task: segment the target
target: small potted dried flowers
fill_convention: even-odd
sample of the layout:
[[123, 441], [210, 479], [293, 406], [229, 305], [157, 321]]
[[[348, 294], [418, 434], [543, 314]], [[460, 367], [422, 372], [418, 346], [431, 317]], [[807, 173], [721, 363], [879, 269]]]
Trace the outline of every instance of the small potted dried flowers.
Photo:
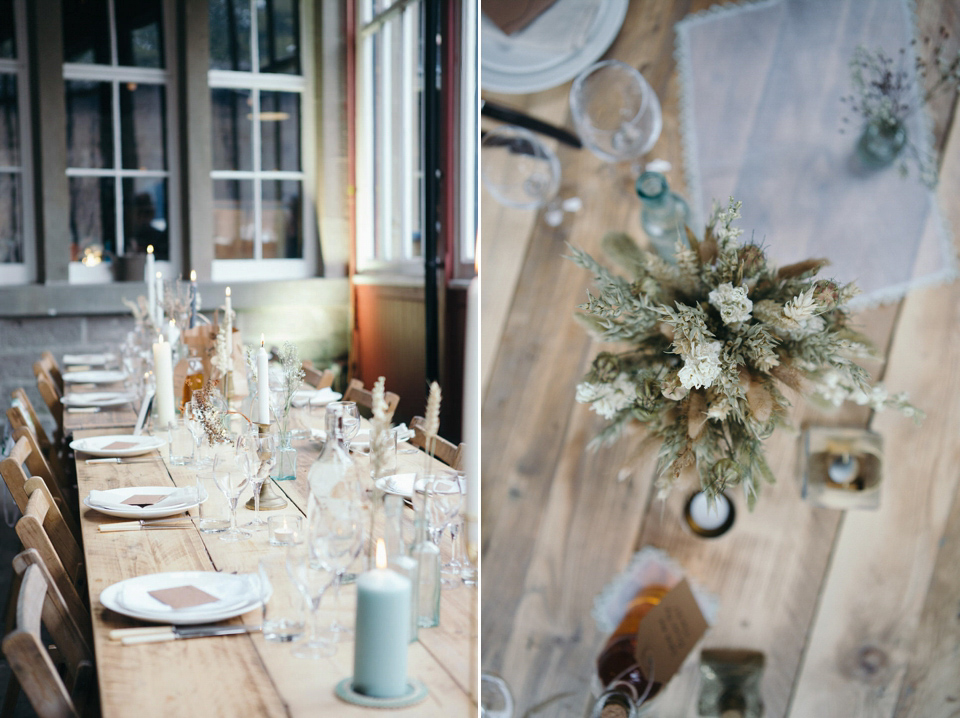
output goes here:
[[846, 303], [856, 292], [855, 287], [815, 277], [827, 260], [810, 260], [777, 269], [769, 264], [760, 245], [738, 243], [743, 230], [733, 227], [741, 205], [732, 200], [727, 208], [716, 207], [701, 242], [688, 230], [688, 243], [677, 241], [676, 264], [669, 264], [656, 254], [642, 250], [626, 234], [609, 234], [602, 240], [605, 252], [628, 272], [626, 276], [613, 273], [582, 250], [573, 249], [572, 261], [593, 273], [597, 284], [578, 318], [601, 339], [627, 346], [622, 351], [599, 353], [577, 390], [577, 398], [611, 423], [594, 439], [593, 446], [616, 439], [630, 421], [646, 424], [650, 437], [660, 443], [657, 485], [661, 499], [668, 494], [687, 467], [696, 468], [701, 489], [711, 502], [724, 488], [740, 485], [752, 510], [762, 483], [775, 481], [764, 455], [763, 441], [779, 426], [788, 425], [786, 388], [806, 397], [817, 395], [835, 404], [849, 398], [877, 409], [893, 407], [912, 417], [920, 414], [902, 394], [890, 396], [882, 388], [870, 386], [866, 372], [854, 359], [871, 353], [867, 340], [852, 329]]

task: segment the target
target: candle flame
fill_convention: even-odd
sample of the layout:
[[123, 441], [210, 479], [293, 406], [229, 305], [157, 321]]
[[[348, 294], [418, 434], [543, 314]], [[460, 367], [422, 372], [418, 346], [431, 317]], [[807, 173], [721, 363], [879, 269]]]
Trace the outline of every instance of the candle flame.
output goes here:
[[228, 286], [226, 289], [225, 293], [227, 297], [230, 297], [231, 295], [231, 288]]
[[156, 271], [156, 277], [157, 279], [161, 279], [162, 277], [162, 272], [158, 271], [157, 273]]
[[170, 327], [175, 327], [176, 323], [177, 322], [173, 319], [169, 320]]
[[261, 348], [263, 348], [265, 343], [264, 334], [261, 334]]
[[154, 253], [154, 248], [152, 244], [150, 245], [148, 245], [147, 250], [146, 248], [147, 253], [152, 254]]
[[376, 568], [382, 569], [387, 567], [387, 562], [385, 544], [383, 538], [378, 538], [376, 545]]
[[195, 282], [197, 279], [197, 275], [196, 270], [191, 270], [190, 275], [190, 281]]

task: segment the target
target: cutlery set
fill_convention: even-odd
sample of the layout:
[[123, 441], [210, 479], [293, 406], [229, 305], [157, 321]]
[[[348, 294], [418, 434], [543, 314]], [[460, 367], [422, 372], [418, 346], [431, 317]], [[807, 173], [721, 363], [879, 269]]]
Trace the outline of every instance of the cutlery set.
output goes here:
[[164, 642], [182, 639], [217, 636], [249, 634], [262, 631], [260, 625], [211, 625], [183, 626], [167, 625], [111, 630], [108, 635], [111, 640], [120, 642], [124, 645], [132, 645], [146, 643]]

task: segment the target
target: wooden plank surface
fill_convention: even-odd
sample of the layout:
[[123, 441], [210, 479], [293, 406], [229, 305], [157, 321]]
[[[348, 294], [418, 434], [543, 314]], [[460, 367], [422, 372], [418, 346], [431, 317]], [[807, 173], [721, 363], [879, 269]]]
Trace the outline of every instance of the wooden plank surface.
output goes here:
[[[255, 571], [260, 556], [283, 550], [269, 546], [263, 531], [252, 540], [228, 545], [216, 536], [192, 530], [98, 533], [97, 523], [117, 521], [85, 508], [82, 519], [103, 712], [105, 716], [175, 715], [186, 706], [215, 715], [250, 716], [367, 715], [369, 711], [342, 702], [332, 693], [336, 682], [352, 672], [352, 639], [339, 644], [336, 656], [316, 662], [292, 657], [290, 644], [267, 643], [259, 634], [123, 647], [106, 639], [109, 629], [140, 624], [101, 608], [97, 599], [100, 591], [120, 579], [165, 570]], [[475, 588], [463, 587], [443, 591], [440, 627], [420, 630], [420, 640], [409, 648], [409, 674], [424, 681], [431, 692], [426, 702], [402, 712], [419, 716], [471, 715], [477, 709], [470, 698], [471, 606], [478, 596]], [[129, 465], [85, 465], [81, 454], [77, 461], [81, 500], [90, 490], [132, 485], [193, 485], [196, 469], [169, 466], [164, 462]], [[283, 511], [304, 513], [308, 491], [304, 474], [320, 449], [313, 441], [298, 445], [298, 480], [279, 483], [291, 504]], [[352, 622], [355, 588], [345, 585], [337, 602], [331, 592], [323, 597], [320, 621]], [[423, 467], [422, 454], [401, 455], [402, 467]], [[241, 507], [250, 491], [241, 497], [238, 522], [249, 521], [253, 512]], [[259, 623], [259, 610], [240, 617], [236, 622]], [[369, 472], [365, 458], [358, 457], [358, 471]]]
[[[954, 373], [960, 357], [956, 333], [956, 286], [917, 293], [905, 302], [862, 313], [855, 319], [881, 352], [866, 368], [894, 391], [907, 390], [922, 408], [941, 405], [921, 429], [893, 413], [875, 420], [867, 409], [850, 405], [829, 414], [797, 406], [794, 425], [874, 426], [887, 438], [889, 471], [880, 512], [840, 512], [812, 507], [800, 499], [797, 475], [797, 433], [779, 432], [766, 445], [777, 485], [766, 487], [756, 511], [749, 514], [740, 495], [733, 496], [739, 514], [733, 531], [714, 542], [697, 539], [681, 526], [682, 491], [661, 506], [652, 493], [653, 460], [633, 458], [636, 436], [593, 455], [585, 447], [603, 422], [573, 399], [575, 385], [598, 348], [570, 318], [590, 279], [562, 258], [567, 241], [595, 253], [605, 231], [624, 230], [640, 240], [639, 203], [623, 177], [588, 153], [560, 148], [564, 196], [580, 195], [585, 208], [555, 229], [499, 208], [483, 208], [484, 314], [484, 345], [483, 464], [483, 587], [482, 660], [484, 670], [503, 676], [514, 691], [518, 716], [584, 715], [595, 658], [602, 642], [590, 614], [593, 598], [636, 549], [648, 544], [664, 548], [685, 567], [691, 577], [720, 598], [720, 613], [702, 646], [763, 650], [768, 663], [762, 686], [766, 716], [957, 716], [956, 558], [960, 536], [946, 517], [952, 505], [956, 522], [956, 438]], [[674, 22], [711, 2], [632, 2], [620, 36], [605, 56], [638, 66], [661, 98], [665, 131], [649, 156], [671, 161], [670, 186], [682, 192], [677, 80], [672, 56]], [[699, 664], [693, 656], [658, 700], [655, 716], [694, 716], [699, 688]], [[550, 91], [523, 96], [488, 96], [556, 124], [570, 126], [566, 84]], [[850, 674], [850, 655], [888, 661], [887, 686]], [[939, 19], [957, 24], [957, 3], [917, 2], [921, 26], [929, 28]], [[960, 191], [945, 160], [943, 205], [946, 210]], [[881, 652], [861, 654], [864, 624]], [[938, 143], [945, 137], [942, 109], [935, 119]], [[959, 139], [946, 147], [945, 156], [960, 157]], [[916, 483], [909, 466], [928, 474]], [[946, 110], [953, 120], [954, 95]]]

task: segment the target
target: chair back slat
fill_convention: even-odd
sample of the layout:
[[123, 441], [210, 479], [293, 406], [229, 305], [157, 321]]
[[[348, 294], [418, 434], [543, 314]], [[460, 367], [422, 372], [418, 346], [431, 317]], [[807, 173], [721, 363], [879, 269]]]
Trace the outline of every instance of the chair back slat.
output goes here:
[[[343, 397], [343, 401], [352, 401], [366, 411], [361, 411], [362, 416], [369, 418], [372, 408], [372, 392], [364, 387], [363, 382], [357, 379], [352, 379], [349, 383], [346, 391]], [[388, 413], [391, 417], [395, 412], [400, 399], [399, 395], [389, 391], [385, 391], [384, 396], [387, 406]]]
[[[442, 437], [436, 436], [432, 446], [434, 457], [457, 471], [461, 471], [466, 446], [462, 443], [456, 445]], [[427, 438], [423, 428], [425, 421], [424, 417], [416, 416], [411, 420], [410, 428], [414, 431], [414, 437], [409, 441], [412, 445], [422, 450], [427, 451]]]
[[62, 371], [56, 359], [52, 353], [48, 351], [42, 352], [40, 362], [50, 375], [62, 396], [64, 389], [64, 381]]
[[42, 370], [36, 375], [38, 390], [56, 423], [57, 431], [55, 438], [58, 442], [62, 440], [64, 430], [63, 427], [63, 406], [60, 400], [62, 395], [55, 386], [53, 380], [47, 372]]
[[320, 370], [306, 365], [306, 362], [303, 367], [305, 383], [315, 388], [319, 389], [333, 386], [334, 377], [334, 373], [331, 369]]

